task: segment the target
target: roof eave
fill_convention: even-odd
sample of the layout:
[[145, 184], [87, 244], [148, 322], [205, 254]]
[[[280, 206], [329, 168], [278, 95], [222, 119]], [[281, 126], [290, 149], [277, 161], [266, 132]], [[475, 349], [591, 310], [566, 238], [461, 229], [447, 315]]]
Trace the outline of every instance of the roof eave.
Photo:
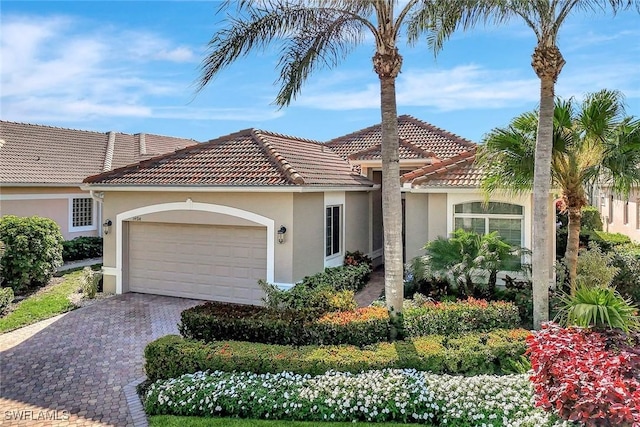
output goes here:
[[141, 191], [144, 192], [255, 192], [259, 193], [268, 192], [284, 193], [325, 192], [333, 192], [338, 191], [342, 192], [369, 191], [380, 189], [380, 185], [376, 184], [345, 185], [333, 186], [324, 185], [320, 186], [307, 185], [305, 186], [297, 185], [267, 186], [217, 186], [195, 185], [134, 185], [112, 184], [93, 184], [85, 183], [80, 186], [81, 190], [129, 192]]

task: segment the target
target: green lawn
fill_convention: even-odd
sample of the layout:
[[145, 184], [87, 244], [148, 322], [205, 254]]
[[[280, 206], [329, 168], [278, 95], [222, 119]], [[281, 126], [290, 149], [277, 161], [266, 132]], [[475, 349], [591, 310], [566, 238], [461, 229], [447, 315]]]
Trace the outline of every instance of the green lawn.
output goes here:
[[82, 276], [82, 270], [77, 270], [65, 274], [61, 276], [62, 281], [39, 291], [18, 303], [14, 310], [3, 318], [0, 318], [0, 333], [8, 332], [39, 321], [50, 318], [62, 313], [72, 310], [74, 307], [67, 297], [79, 289]]
[[[348, 422], [305, 422], [283, 421], [273, 421], [249, 419], [225, 418], [212, 418], [190, 417], [168, 416], [153, 416], [148, 418], [150, 427], [249, 427], [330, 427], [353, 427], [354, 423]], [[407, 424], [399, 423], [368, 423], [360, 422], [354, 425], [360, 426], [391, 427], [407, 427]]]

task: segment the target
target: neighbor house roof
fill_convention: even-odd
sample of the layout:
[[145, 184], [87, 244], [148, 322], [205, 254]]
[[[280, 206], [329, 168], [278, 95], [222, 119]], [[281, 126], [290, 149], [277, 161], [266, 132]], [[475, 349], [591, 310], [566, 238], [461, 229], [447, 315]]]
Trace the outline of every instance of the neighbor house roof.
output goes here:
[[128, 134], [116, 132], [108, 132], [104, 133], [4, 121], [0, 121], [0, 181], [3, 185], [12, 184], [80, 184], [85, 177], [142, 160], [150, 156], [174, 151], [198, 143], [194, 140], [147, 134]]
[[482, 169], [476, 165], [476, 150], [472, 149], [451, 158], [441, 161], [435, 161], [431, 164], [405, 174], [401, 178], [402, 182], [410, 182], [412, 187], [457, 187], [476, 188], [480, 185], [483, 174]]
[[114, 185], [177, 186], [188, 185], [221, 186], [369, 186], [375, 185], [366, 178], [351, 171], [351, 166], [335, 153], [319, 142], [253, 129], [247, 129], [169, 154], [87, 178], [84, 183]]
[[[459, 136], [417, 119], [408, 115], [400, 115], [398, 119], [398, 132], [400, 141], [404, 141], [404, 146], [410, 144], [420, 149], [429, 154], [438, 159], [447, 159], [474, 148], [476, 144]], [[333, 150], [343, 158], [362, 159], [361, 156], [367, 156], [367, 160], [380, 159], [381, 125], [378, 124], [332, 140], [325, 143]], [[400, 159], [413, 159], [417, 158], [415, 149], [400, 149]], [[373, 152], [366, 152], [373, 148]]]

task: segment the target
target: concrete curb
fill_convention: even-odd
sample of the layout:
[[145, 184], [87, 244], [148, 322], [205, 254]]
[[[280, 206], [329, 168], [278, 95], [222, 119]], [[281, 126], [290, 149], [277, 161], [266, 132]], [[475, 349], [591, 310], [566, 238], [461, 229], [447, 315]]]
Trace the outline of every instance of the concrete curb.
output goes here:
[[138, 385], [145, 381], [146, 377], [145, 376], [136, 379], [122, 388], [124, 392], [130, 414], [133, 420], [134, 427], [148, 427], [148, 423], [146, 415], [144, 411], [142, 403], [136, 389]]

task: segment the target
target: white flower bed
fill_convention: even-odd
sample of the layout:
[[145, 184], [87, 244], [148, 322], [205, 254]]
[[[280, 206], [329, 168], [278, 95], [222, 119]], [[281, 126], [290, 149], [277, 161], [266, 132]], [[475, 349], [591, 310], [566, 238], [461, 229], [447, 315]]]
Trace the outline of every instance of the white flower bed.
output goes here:
[[534, 407], [532, 389], [526, 375], [464, 377], [432, 374], [410, 370], [396, 370], [389, 369], [358, 374], [330, 372], [320, 376], [300, 375], [288, 373], [264, 374], [218, 372], [189, 374], [176, 379], [155, 382], [144, 396], [145, 408], [149, 414], [166, 414], [200, 416], [235, 416], [251, 418], [317, 421], [366, 421], [431, 422], [444, 425], [495, 426], [561, 426], [566, 424], [557, 422], [547, 413]]

